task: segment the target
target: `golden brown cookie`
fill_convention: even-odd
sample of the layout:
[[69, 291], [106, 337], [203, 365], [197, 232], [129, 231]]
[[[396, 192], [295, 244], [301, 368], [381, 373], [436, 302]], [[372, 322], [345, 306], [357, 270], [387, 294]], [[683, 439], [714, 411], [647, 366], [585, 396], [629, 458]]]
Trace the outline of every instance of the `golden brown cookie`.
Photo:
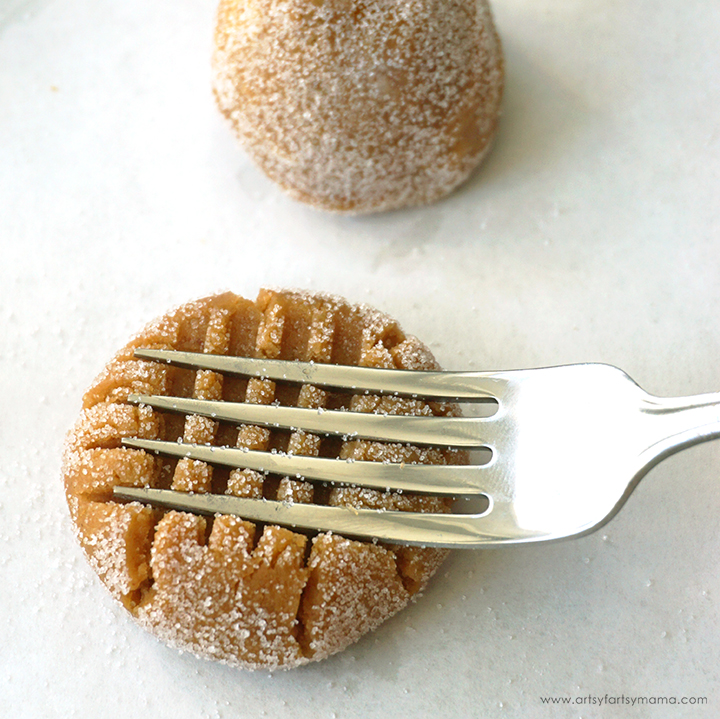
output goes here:
[[449, 193], [465, 180], [486, 154], [497, 125], [503, 86], [503, 59], [488, 0], [285, 0], [220, 0], [215, 37], [214, 90], [218, 105], [253, 160], [292, 197], [322, 209], [351, 213], [367, 213], [429, 203]]
[[[248, 668], [288, 668], [326, 657], [344, 648], [397, 612], [425, 585], [446, 554], [442, 549], [383, 546], [326, 534], [310, 537], [276, 526], [260, 527], [229, 515], [210, 518], [112, 501], [113, 486], [157, 487], [309, 502], [431, 511], [447, 510], [446, 499], [386, 494], [367, 489], [323, 487], [295, 479], [266, 476], [250, 470], [227, 470], [193, 460], [161, 458], [120, 445], [123, 437], [157, 438], [378, 461], [389, 459], [428, 463], [464, 463], [465, 455], [452, 451], [326, 438], [304, 433], [228, 424], [207, 418], [170, 414], [126, 403], [129, 393], [148, 393], [239, 401], [415, 414], [428, 409], [418, 400], [341, 395], [309, 385], [293, 386], [267, 380], [226, 377], [210, 371], [195, 371], [134, 359], [133, 349], [143, 347], [385, 367], [428, 369], [437, 366], [429, 351], [416, 338], [405, 336], [395, 321], [371, 309], [326, 296], [262, 290], [254, 303], [228, 293], [189, 303], [150, 324], [114, 357], [85, 394], [82, 414], [68, 436], [63, 469], [68, 504], [81, 546], [104, 584], [142, 626], [171, 645], [206, 658]], [[434, 414], [457, 414], [455, 405], [433, 402], [430, 407]]]

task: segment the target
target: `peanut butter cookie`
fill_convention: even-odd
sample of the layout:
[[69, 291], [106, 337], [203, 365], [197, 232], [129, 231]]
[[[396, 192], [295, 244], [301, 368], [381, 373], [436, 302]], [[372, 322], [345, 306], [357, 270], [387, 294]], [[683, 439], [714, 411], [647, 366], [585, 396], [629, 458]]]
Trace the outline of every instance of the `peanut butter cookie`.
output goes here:
[[[444, 550], [379, 545], [328, 534], [309, 536], [275, 526], [257, 526], [232, 516], [203, 517], [112, 500], [113, 486], [155, 487], [352, 506], [380, 506], [417, 511], [446, 511], [448, 501], [429, 497], [387, 494], [353, 487], [328, 487], [299, 480], [213, 466], [189, 459], [172, 460], [120, 445], [123, 437], [155, 438], [353, 459], [463, 464], [465, 455], [453, 451], [327, 438], [254, 426], [237, 426], [201, 417], [166, 413], [126, 402], [133, 392], [237, 401], [414, 414], [428, 411], [428, 405], [415, 400], [344, 395], [308, 385], [293, 386], [260, 379], [244, 379], [137, 360], [133, 349], [144, 347], [370, 366], [427, 369], [438, 366], [425, 346], [403, 333], [395, 321], [367, 307], [354, 306], [338, 298], [294, 292], [262, 290], [254, 303], [228, 293], [189, 303], [151, 323], [114, 357], [85, 394], [82, 413], [68, 436], [63, 469], [68, 504], [79, 541], [99, 578], [142, 626], [172, 646], [212, 659], [247, 668], [288, 668], [324, 658], [347, 647], [402, 608], [423, 587], [445, 557]], [[429, 407], [434, 414], [457, 414], [455, 405], [434, 402]]]
[[487, 153], [498, 122], [504, 72], [501, 48], [487, 0], [285, 0], [220, 0], [214, 50], [214, 90], [218, 105], [252, 159], [292, 197], [322, 209], [350, 213], [367, 213], [429, 203], [449, 193], [466, 179]]

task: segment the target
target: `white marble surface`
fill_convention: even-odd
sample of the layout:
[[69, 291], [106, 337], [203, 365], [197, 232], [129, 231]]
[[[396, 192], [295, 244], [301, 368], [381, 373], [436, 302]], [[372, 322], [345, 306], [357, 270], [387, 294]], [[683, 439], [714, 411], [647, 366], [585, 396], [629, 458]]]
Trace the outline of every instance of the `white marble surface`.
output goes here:
[[[356, 219], [321, 214], [287, 199], [251, 166], [214, 109], [209, 87], [209, 56], [214, 9], [211, 0], [0, 0], [0, 628], [0, 702], [7, 717], [241, 717], [372, 719], [383, 717], [716, 717], [720, 711], [720, 443], [710, 443], [671, 458], [649, 473], [618, 517], [594, 536], [547, 546], [455, 553], [418, 601], [344, 654], [294, 672], [246, 673], [176, 654], [144, 633], [110, 599], [86, 564], [72, 536], [59, 477], [62, 437], [78, 413], [82, 390], [130, 334], [175, 303], [227, 288], [252, 297], [263, 284], [321, 289], [375, 304], [427, 341], [447, 368], [505, 368], [594, 360], [620, 365], [650, 392], [679, 395], [720, 389], [720, 5], [706, 0], [496, 0], [494, 7], [507, 58], [507, 92], [497, 145], [479, 173], [458, 193], [432, 207]], [[605, 697], [708, 697], [705, 706], [602, 705], [576, 702]], [[575, 704], [551, 708], [541, 702], [546, 696], [567, 697]]]

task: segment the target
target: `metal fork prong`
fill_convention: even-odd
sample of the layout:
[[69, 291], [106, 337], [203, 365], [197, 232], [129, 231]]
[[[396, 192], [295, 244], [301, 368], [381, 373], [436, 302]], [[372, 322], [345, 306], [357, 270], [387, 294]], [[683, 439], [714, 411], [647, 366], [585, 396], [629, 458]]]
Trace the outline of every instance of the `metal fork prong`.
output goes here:
[[313, 480], [355, 485], [386, 491], [396, 491], [434, 494], [448, 496], [477, 496], [485, 493], [480, 487], [484, 466], [408, 464], [362, 461], [353, 461], [247, 450], [242, 448], [224, 447], [144, 439], [126, 438], [121, 441], [124, 446], [150, 451], [169, 456], [192, 459], [234, 468], [241, 468]]
[[415, 396], [427, 399], [472, 402], [494, 401], [502, 392], [506, 382], [501, 375], [483, 372], [457, 372], [402, 370], [363, 367], [294, 361], [238, 357], [157, 349], [135, 349], [135, 356], [142, 359], [164, 362], [186, 368], [213, 370], [222, 373], [265, 378], [280, 381], [305, 383], [354, 391]]
[[161, 410], [206, 416], [214, 419], [241, 424], [254, 424], [268, 427], [307, 431], [313, 433], [336, 435], [354, 439], [359, 437], [382, 441], [462, 448], [476, 448], [492, 446], [492, 418], [478, 418], [395, 415], [303, 408], [148, 395], [129, 395], [128, 401], [153, 407]]
[[209, 515], [221, 514], [239, 516], [247, 520], [322, 532], [332, 532], [345, 536], [386, 542], [425, 546], [452, 547], [475, 547], [514, 543], [523, 539], [516, 530], [511, 534], [505, 534], [503, 522], [497, 523], [492, 520], [493, 501], [482, 514], [422, 513], [295, 503], [243, 498], [227, 495], [195, 494], [160, 489], [115, 487], [113, 493], [116, 499], [136, 501], [176, 510]]

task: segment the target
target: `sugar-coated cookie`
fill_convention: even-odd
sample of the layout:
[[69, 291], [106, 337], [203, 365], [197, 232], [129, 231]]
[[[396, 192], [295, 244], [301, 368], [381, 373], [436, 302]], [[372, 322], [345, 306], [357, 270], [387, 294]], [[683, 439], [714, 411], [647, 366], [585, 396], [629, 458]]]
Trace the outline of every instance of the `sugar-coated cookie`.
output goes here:
[[350, 213], [367, 213], [429, 203], [449, 193], [465, 180], [486, 154], [497, 125], [503, 85], [503, 59], [488, 0], [220, 0], [213, 57], [215, 93], [218, 105], [253, 160], [292, 197], [322, 209]]
[[399, 610], [424, 586], [446, 554], [442, 549], [383, 546], [324, 533], [311, 537], [275, 526], [259, 527], [229, 515], [208, 518], [112, 500], [113, 486], [158, 487], [340, 505], [384, 507], [417, 511], [446, 511], [446, 500], [345, 487], [323, 487], [297, 479], [266, 476], [250, 470], [224, 469], [193, 460], [163, 458], [121, 445], [122, 437], [141, 437], [366, 460], [435, 463], [464, 463], [464, 455], [455, 451], [326, 438], [304, 433], [222, 423], [209, 418], [166, 413], [128, 403], [129, 394], [142, 393], [323, 408], [328, 407], [373, 412], [456, 414], [456, 405], [397, 398], [344, 395], [308, 385], [296, 386], [259, 379], [244, 379], [143, 361], [132, 356], [135, 348], [142, 347], [423, 370], [438, 367], [426, 346], [404, 334], [396, 322], [375, 310], [323, 295], [263, 290], [253, 303], [229, 292], [186, 304], [151, 323], [114, 357], [85, 394], [82, 414], [68, 436], [63, 469], [68, 504], [81, 546], [103, 583], [143, 627], [171, 645], [206, 658], [248, 668], [287, 668], [324, 658], [350, 645]]

